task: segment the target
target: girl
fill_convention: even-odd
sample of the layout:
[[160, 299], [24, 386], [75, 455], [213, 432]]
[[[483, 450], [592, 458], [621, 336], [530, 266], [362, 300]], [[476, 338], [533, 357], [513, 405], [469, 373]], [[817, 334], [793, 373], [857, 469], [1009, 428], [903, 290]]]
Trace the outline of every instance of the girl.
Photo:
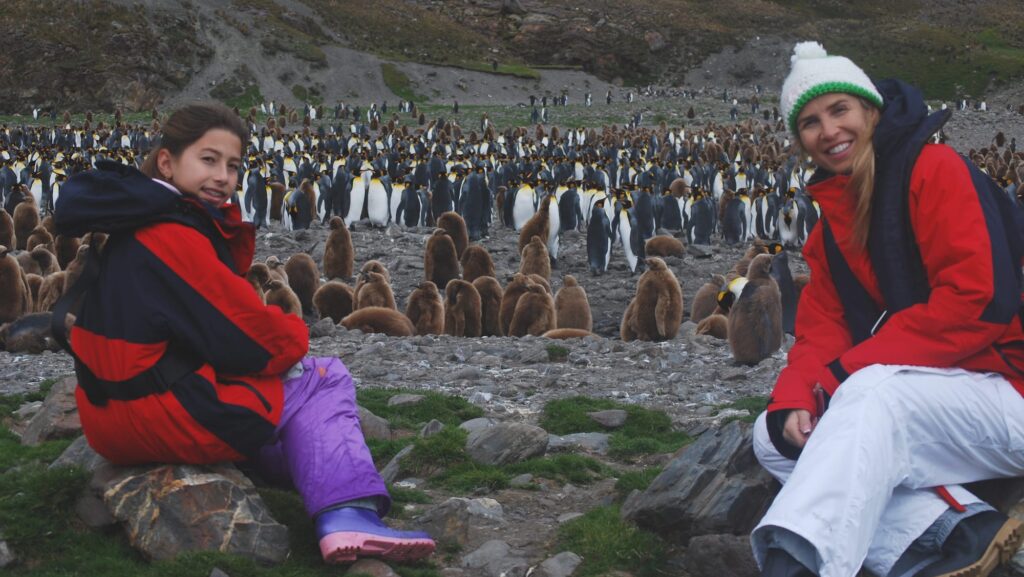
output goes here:
[[79, 384], [76, 394], [84, 432], [93, 449], [116, 464], [159, 462], [198, 464], [249, 459], [271, 478], [293, 482], [302, 496], [308, 512], [314, 519], [322, 555], [328, 563], [347, 562], [365, 554], [398, 561], [428, 556], [435, 547], [428, 534], [390, 530], [380, 521], [391, 502], [361, 434], [352, 378], [338, 358], [307, 358], [308, 330], [299, 318], [263, 304], [244, 278], [254, 253], [254, 228], [241, 220], [238, 205], [226, 204], [236, 187], [246, 130], [240, 118], [221, 104], [193, 104], [176, 111], [164, 125], [161, 139], [139, 171], [111, 163], [69, 179], [60, 198], [58, 227], [71, 219], [126, 210], [108, 199], [121, 197], [168, 203], [146, 224], [128, 233], [112, 234], [104, 248], [96, 290], [88, 290], [70, 334]]
[[763, 575], [853, 576], [863, 566], [878, 576], [984, 575], [1014, 554], [1024, 535], [1020, 523], [993, 510], [960, 485], [977, 480], [1024, 476], [1024, 333], [1021, 326], [1021, 230], [1018, 210], [973, 166], [945, 145], [926, 144], [950, 115], [945, 110], [929, 116], [919, 90], [897, 80], [874, 83], [849, 59], [828, 55], [818, 43], [798, 43], [781, 98], [783, 113], [802, 150], [819, 166], [808, 190], [820, 205], [823, 217], [808, 239], [803, 251], [812, 273], [797, 311], [796, 342], [779, 377], [767, 410], [756, 423], [754, 447], [758, 459], [785, 486], [751, 537]]

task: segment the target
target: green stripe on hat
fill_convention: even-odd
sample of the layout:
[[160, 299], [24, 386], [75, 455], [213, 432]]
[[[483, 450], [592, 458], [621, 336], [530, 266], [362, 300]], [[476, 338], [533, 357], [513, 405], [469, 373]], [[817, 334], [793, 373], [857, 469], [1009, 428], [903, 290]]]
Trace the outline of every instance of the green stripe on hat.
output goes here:
[[853, 83], [833, 81], [819, 84], [812, 87], [803, 93], [796, 101], [791, 109], [787, 123], [792, 133], [797, 135], [796, 121], [800, 111], [808, 102], [821, 95], [833, 93], [845, 93], [865, 98], [879, 108], [883, 108], [884, 104], [878, 94], [871, 91], [862, 86]]

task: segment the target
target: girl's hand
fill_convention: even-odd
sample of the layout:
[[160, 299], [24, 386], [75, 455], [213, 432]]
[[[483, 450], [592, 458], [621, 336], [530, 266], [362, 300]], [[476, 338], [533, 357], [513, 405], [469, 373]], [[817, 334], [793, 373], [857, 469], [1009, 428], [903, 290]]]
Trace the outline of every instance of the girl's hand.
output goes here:
[[786, 419], [783, 432], [783, 435], [786, 441], [795, 446], [802, 449], [816, 426], [817, 419], [811, 416], [811, 412], [801, 409], [797, 409], [790, 412]]

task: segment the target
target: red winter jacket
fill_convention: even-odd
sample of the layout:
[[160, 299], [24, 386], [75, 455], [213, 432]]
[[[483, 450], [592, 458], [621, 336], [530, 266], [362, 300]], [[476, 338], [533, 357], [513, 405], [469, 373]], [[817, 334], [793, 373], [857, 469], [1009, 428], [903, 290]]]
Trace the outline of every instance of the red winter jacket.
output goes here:
[[[796, 322], [796, 342], [789, 353], [787, 366], [781, 371], [769, 404], [768, 412], [790, 409], [816, 410], [812, 390], [819, 382], [831, 396], [840, 384], [829, 364], [838, 359], [842, 371], [851, 374], [866, 366], [876, 364], [954, 367], [1001, 374], [1024, 395], [1024, 331], [1016, 314], [1009, 324], [996, 324], [979, 320], [993, 296], [993, 258], [986, 223], [969, 171], [957, 153], [945, 145], [926, 144], [914, 165], [909, 184], [909, 212], [911, 225], [931, 289], [927, 302], [908, 307], [892, 316], [874, 336], [854, 346], [844, 316], [844, 312], [826, 258], [821, 225], [814, 228], [802, 252], [811, 269], [811, 279], [801, 295]], [[850, 177], [838, 174], [809, 188], [830, 225], [842, 253], [858, 281], [866, 288], [879, 310], [886, 309], [867, 249], [853, 248], [846, 241], [852, 228], [853, 202], [845, 188]]]
[[302, 320], [275, 307], [264, 305], [241, 274], [248, 269], [254, 250], [254, 229], [240, 221], [237, 206], [227, 206], [219, 212], [185, 198], [210, 215], [216, 231], [224, 239], [235, 262], [235, 272], [219, 259], [210, 239], [196, 229], [173, 221], [149, 225], [121, 237], [112, 236], [104, 251], [99, 285], [88, 293], [71, 332], [71, 346], [79, 358], [100, 379], [123, 382], [152, 366], [172, 342], [197, 356], [203, 363], [199, 369], [176, 382], [168, 391], [128, 401], [110, 400], [102, 407], [91, 403], [80, 386], [76, 393], [84, 433], [94, 450], [118, 465], [149, 462], [207, 463], [251, 457], [269, 440], [280, 418], [283, 403], [282, 374], [300, 360], [308, 350], [308, 331]]

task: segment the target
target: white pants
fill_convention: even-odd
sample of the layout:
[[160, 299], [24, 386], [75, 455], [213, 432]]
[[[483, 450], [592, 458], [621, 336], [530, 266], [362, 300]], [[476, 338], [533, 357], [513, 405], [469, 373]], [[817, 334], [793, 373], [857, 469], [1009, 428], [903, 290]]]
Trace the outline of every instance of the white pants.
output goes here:
[[778, 543], [780, 533], [790, 532], [809, 542], [817, 558], [810, 561], [800, 560], [824, 577], [854, 577], [862, 565], [876, 575], [886, 576], [901, 555], [949, 506], [932, 489], [943, 485], [964, 506], [979, 500], [958, 484], [987, 479], [1024, 476], [1024, 399], [1001, 375], [953, 369], [873, 365], [854, 373], [836, 392], [824, 417], [820, 420], [796, 462], [779, 455], [769, 438], [764, 414], [756, 422], [753, 445], [758, 460], [785, 485], [751, 537], [755, 557], [761, 565], [769, 546]]

